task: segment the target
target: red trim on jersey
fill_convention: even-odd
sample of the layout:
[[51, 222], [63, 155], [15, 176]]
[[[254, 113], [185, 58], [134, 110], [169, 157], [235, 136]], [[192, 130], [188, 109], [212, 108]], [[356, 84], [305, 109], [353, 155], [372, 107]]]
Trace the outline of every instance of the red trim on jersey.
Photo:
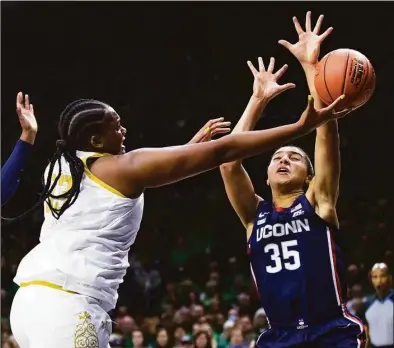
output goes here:
[[[337, 265], [335, 249], [335, 244], [332, 237], [332, 229], [329, 228], [329, 231], [331, 247], [332, 252], [334, 269], [336, 284], [338, 292], [339, 297], [341, 304], [344, 317], [354, 322], [359, 325], [360, 329], [360, 336], [366, 335], [365, 334], [365, 328], [362, 322], [356, 317], [349, 313], [345, 303], [343, 301], [341, 292], [342, 288], [340, 283], [339, 276], [337, 269]], [[365, 337], [359, 337], [358, 340], [360, 344], [360, 348], [364, 348], [366, 344], [366, 339], [363, 338]]]
[[287, 208], [277, 207], [275, 209], [276, 212], [281, 212], [285, 210]]
[[330, 238], [331, 248], [333, 259], [333, 263], [335, 276], [336, 284], [337, 289], [340, 302], [341, 303], [343, 303], [342, 294], [342, 289], [340, 281], [339, 276], [337, 269], [337, 264], [335, 248], [335, 244], [332, 237], [332, 231], [329, 227], [329, 232]]

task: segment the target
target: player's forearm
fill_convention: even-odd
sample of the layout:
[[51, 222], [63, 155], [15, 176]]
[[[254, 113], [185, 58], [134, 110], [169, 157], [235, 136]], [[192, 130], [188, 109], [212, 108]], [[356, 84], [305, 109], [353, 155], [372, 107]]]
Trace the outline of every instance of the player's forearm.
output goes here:
[[13, 195], [17, 188], [19, 183], [20, 173], [24, 168], [27, 162], [32, 146], [28, 143], [19, 139], [11, 155], [2, 168], [1, 173], [1, 205], [5, 204]]
[[254, 130], [255, 126], [262, 114], [265, 108], [268, 103], [268, 100], [261, 99], [251, 96], [247, 105], [242, 115], [232, 132], [233, 133], [243, 132], [248, 131]]
[[[316, 65], [312, 64], [303, 64], [302, 66], [305, 73], [306, 78], [309, 90], [314, 99], [314, 105], [316, 109], [320, 109], [326, 106], [324, 104], [321, 100], [316, 90], [314, 83], [315, 74], [316, 70]], [[337, 120], [332, 120], [317, 129], [317, 136], [319, 137], [321, 136], [329, 142], [334, 142], [339, 141], [338, 128]]]
[[[262, 114], [265, 108], [268, 103], [268, 100], [257, 98], [252, 95], [241, 117], [234, 128], [232, 134], [254, 130], [256, 125]], [[241, 166], [242, 162], [243, 161], [239, 160], [223, 164], [221, 167]]]
[[253, 131], [237, 133], [224, 137], [219, 140], [221, 143], [219, 147], [221, 153], [220, 157], [220, 161], [225, 163], [234, 161], [238, 159], [252, 157], [271, 150], [283, 144], [309, 133], [312, 129], [307, 129], [297, 122], [297, 123], [292, 124], [270, 129], [257, 131]]

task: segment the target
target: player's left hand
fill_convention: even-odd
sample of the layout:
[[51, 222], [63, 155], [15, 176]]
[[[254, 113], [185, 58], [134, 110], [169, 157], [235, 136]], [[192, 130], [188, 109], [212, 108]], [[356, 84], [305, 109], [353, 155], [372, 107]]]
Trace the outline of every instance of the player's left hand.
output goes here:
[[209, 120], [196, 134], [189, 142], [188, 144], [198, 143], [203, 142], [210, 141], [214, 135], [221, 134], [225, 134], [230, 132], [231, 130], [229, 127], [231, 123], [232, 122], [226, 122], [222, 116], [221, 118], [213, 119]]
[[333, 29], [332, 27], [328, 28], [323, 34], [319, 35], [319, 34], [324, 16], [320, 15], [314, 28], [312, 32], [311, 21], [311, 13], [309, 10], [306, 15], [305, 32], [302, 28], [297, 18], [293, 16], [293, 22], [299, 38], [298, 43], [292, 44], [285, 40], [279, 40], [279, 44], [280, 44], [286, 48], [298, 59], [301, 64], [310, 64], [314, 65], [317, 64], [320, 52], [320, 48], [321, 44], [332, 31]]
[[22, 134], [20, 139], [31, 144], [34, 144], [36, 135], [38, 130], [37, 122], [34, 114], [34, 110], [33, 106], [29, 101], [29, 97], [27, 94], [23, 98], [23, 93], [19, 92], [17, 95], [16, 104], [16, 110], [18, 117], [20, 123], [22, 128]]
[[29, 103], [29, 97], [26, 93], [25, 98], [23, 98], [23, 93], [19, 92], [17, 95], [16, 106], [16, 110], [23, 132], [32, 132], [36, 133], [38, 129], [37, 121], [34, 115], [34, 110], [33, 105]]

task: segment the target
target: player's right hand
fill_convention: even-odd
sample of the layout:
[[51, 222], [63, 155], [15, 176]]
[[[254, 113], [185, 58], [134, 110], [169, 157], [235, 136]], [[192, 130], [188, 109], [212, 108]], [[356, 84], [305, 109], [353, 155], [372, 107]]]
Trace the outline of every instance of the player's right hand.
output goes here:
[[277, 81], [284, 74], [288, 67], [286, 64], [280, 69], [275, 73], [274, 72], [275, 59], [271, 57], [269, 65], [266, 71], [263, 61], [260, 56], [258, 59], [259, 69], [258, 71], [249, 60], [247, 63], [254, 77], [253, 92], [253, 96], [261, 100], [268, 102], [276, 96], [289, 89], [295, 88], [295, 83], [287, 83], [283, 85], [279, 85]]
[[307, 107], [301, 116], [299, 122], [298, 120], [299, 125], [307, 131], [313, 130], [331, 120], [340, 118], [352, 111], [350, 110], [342, 110], [338, 112], [335, 112], [335, 106], [345, 97], [343, 95], [339, 97], [332, 103], [326, 107], [319, 110], [316, 110], [314, 106], [314, 99], [310, 94], [308, 97], [308, 103]]

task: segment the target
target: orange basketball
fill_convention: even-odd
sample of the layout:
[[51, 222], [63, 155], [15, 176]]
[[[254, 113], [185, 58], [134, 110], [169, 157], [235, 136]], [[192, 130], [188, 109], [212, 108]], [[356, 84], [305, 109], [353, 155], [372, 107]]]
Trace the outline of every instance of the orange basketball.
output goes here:
[[324, 56], [318, 64], [315, 76], [315, 87], [320, 98], [326, 104], [330, 104], [344, 93], [345, 97], [337, 106], [336, 110], [359, 107], [366, 103], [371, 97], [375, 88], [375, 73], [371, 63], [364, 55], [357, 51], [350, 49], [337, 49]]

